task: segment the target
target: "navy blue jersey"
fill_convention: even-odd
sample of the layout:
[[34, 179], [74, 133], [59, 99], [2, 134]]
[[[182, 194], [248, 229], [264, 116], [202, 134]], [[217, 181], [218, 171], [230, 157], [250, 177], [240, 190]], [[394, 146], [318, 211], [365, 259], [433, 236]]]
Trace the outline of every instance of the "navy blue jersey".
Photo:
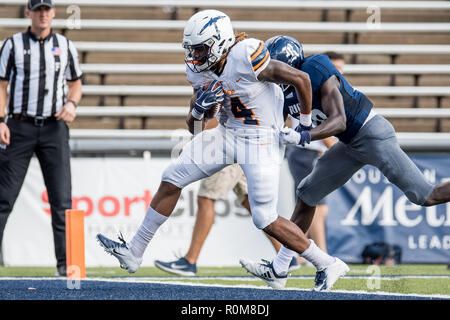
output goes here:
[[[312, 118], [314, 125], [318, 125], [324, 121], [327, 117], [324, 113], [322, 107], [320, 90], [322, 86], [331, 76], [335, 75], [341, 84], [339, 90], [342, 96], [345, 110], [346, 120], [346, 130], [336, 136], [341, 141], [345, 143], [349, 143], [359, 130], [369, 114], [373, 104], [365, 95], [352, 87], [335, 67], [330, 60], [328, 56], [319, 54], [306, 57], [301, 66], [301, 71], [308, 73], [311, 81], [312, 91]], [[284, 93], [285, 100], [284, 105], [284, 111], [294, 117], [298, 117], [300, 112], [300, 108], [295, 89], [291, 85]]]

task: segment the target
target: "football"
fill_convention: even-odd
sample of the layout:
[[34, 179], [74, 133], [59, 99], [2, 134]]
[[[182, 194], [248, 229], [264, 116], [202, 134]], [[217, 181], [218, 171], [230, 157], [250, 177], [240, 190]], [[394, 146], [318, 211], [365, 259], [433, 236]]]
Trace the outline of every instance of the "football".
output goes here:
[[[204, 116], [205, 120], [209, 120], [215, 118], [219, 112], [222, 107], [222, 103], [218, 103], [204, 114]], [[207, 82], [209, 83], [204, 84], [203, 89], [204, 90], [206, 90], [210, 84], [212, 82]], [[220, 85], [219, 81], [213, 89], [215, 89]]]
[[209, 120], [215, 118], [219, 112], [222, 106], [221, 104], [216, 104], [216, 105], [206, 112], [204, 116], [205, 120]]

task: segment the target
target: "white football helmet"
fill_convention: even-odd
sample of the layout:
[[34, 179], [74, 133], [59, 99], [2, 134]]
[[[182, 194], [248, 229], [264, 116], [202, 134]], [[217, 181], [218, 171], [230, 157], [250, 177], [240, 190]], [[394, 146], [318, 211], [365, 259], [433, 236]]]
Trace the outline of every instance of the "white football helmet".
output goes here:
[[210, 69], [213, 65], [219, 61], [226, 52], [235, 42], [235, 37], [232, 25], [229, 17], [223, 12], [216, 10], [203, 10], [195, 14], [188, 20], [184, 29], [184, 35], [182, 45], [186, 52], [185, 62], [192, 71], [199, 72]]

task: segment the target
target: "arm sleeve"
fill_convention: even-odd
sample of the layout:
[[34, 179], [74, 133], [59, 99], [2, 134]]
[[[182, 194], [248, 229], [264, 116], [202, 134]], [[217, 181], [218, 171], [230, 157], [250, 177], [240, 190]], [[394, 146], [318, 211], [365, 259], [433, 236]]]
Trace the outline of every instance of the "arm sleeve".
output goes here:
[[82, 74], [82, 73], [79, 62], [78, 55], [77, 51], [72, 41], [68, 40], [68, 63], [66, 71], [66, 80], [69, 81], [75, 81], [81, 78]]
[[255, 80], [257, 80], [258, 75], [267, 67], [270, 61], [270, 55], [268, 49], [265, 47], [264, 42], [256, 39], [250, 39], [245, 43], [247, 43], [246, 48], [246, 54], [247, 60], [251, 66], [251, 70], [254, 76]]
[[0, 80], [10, 81], [11, 72], [12, 68], [13, 68], [14, 56], [13, 40], [9, 37], [3, 44], [0, 50]]

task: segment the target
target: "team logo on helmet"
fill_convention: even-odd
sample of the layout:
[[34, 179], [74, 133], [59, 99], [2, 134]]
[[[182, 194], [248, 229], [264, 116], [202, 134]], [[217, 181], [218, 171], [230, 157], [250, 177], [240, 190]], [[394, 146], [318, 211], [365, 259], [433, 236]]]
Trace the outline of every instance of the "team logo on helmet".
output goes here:
[[294, 61], [298, 59], [300, 56], [299, 52], [295, 50], [292, 44], [291, 43], [287, 43], [282, 49], [282, 52], [285, 54], [287, 62], [286, 60], [286, 63], [293, 65]]
[[204, 32], [204, 30], [210, 26], [214, 25], [217, 35], [218, 33], [219, 39], [217, 40], [220, 40], [220, 33], [218, 28], [216, 22], [221, 19], [226, 18], [226, 16], [220, 16], [211, 18], [210, 19], [203, 27], [199, 32], [199, 36], [200, 35]]

